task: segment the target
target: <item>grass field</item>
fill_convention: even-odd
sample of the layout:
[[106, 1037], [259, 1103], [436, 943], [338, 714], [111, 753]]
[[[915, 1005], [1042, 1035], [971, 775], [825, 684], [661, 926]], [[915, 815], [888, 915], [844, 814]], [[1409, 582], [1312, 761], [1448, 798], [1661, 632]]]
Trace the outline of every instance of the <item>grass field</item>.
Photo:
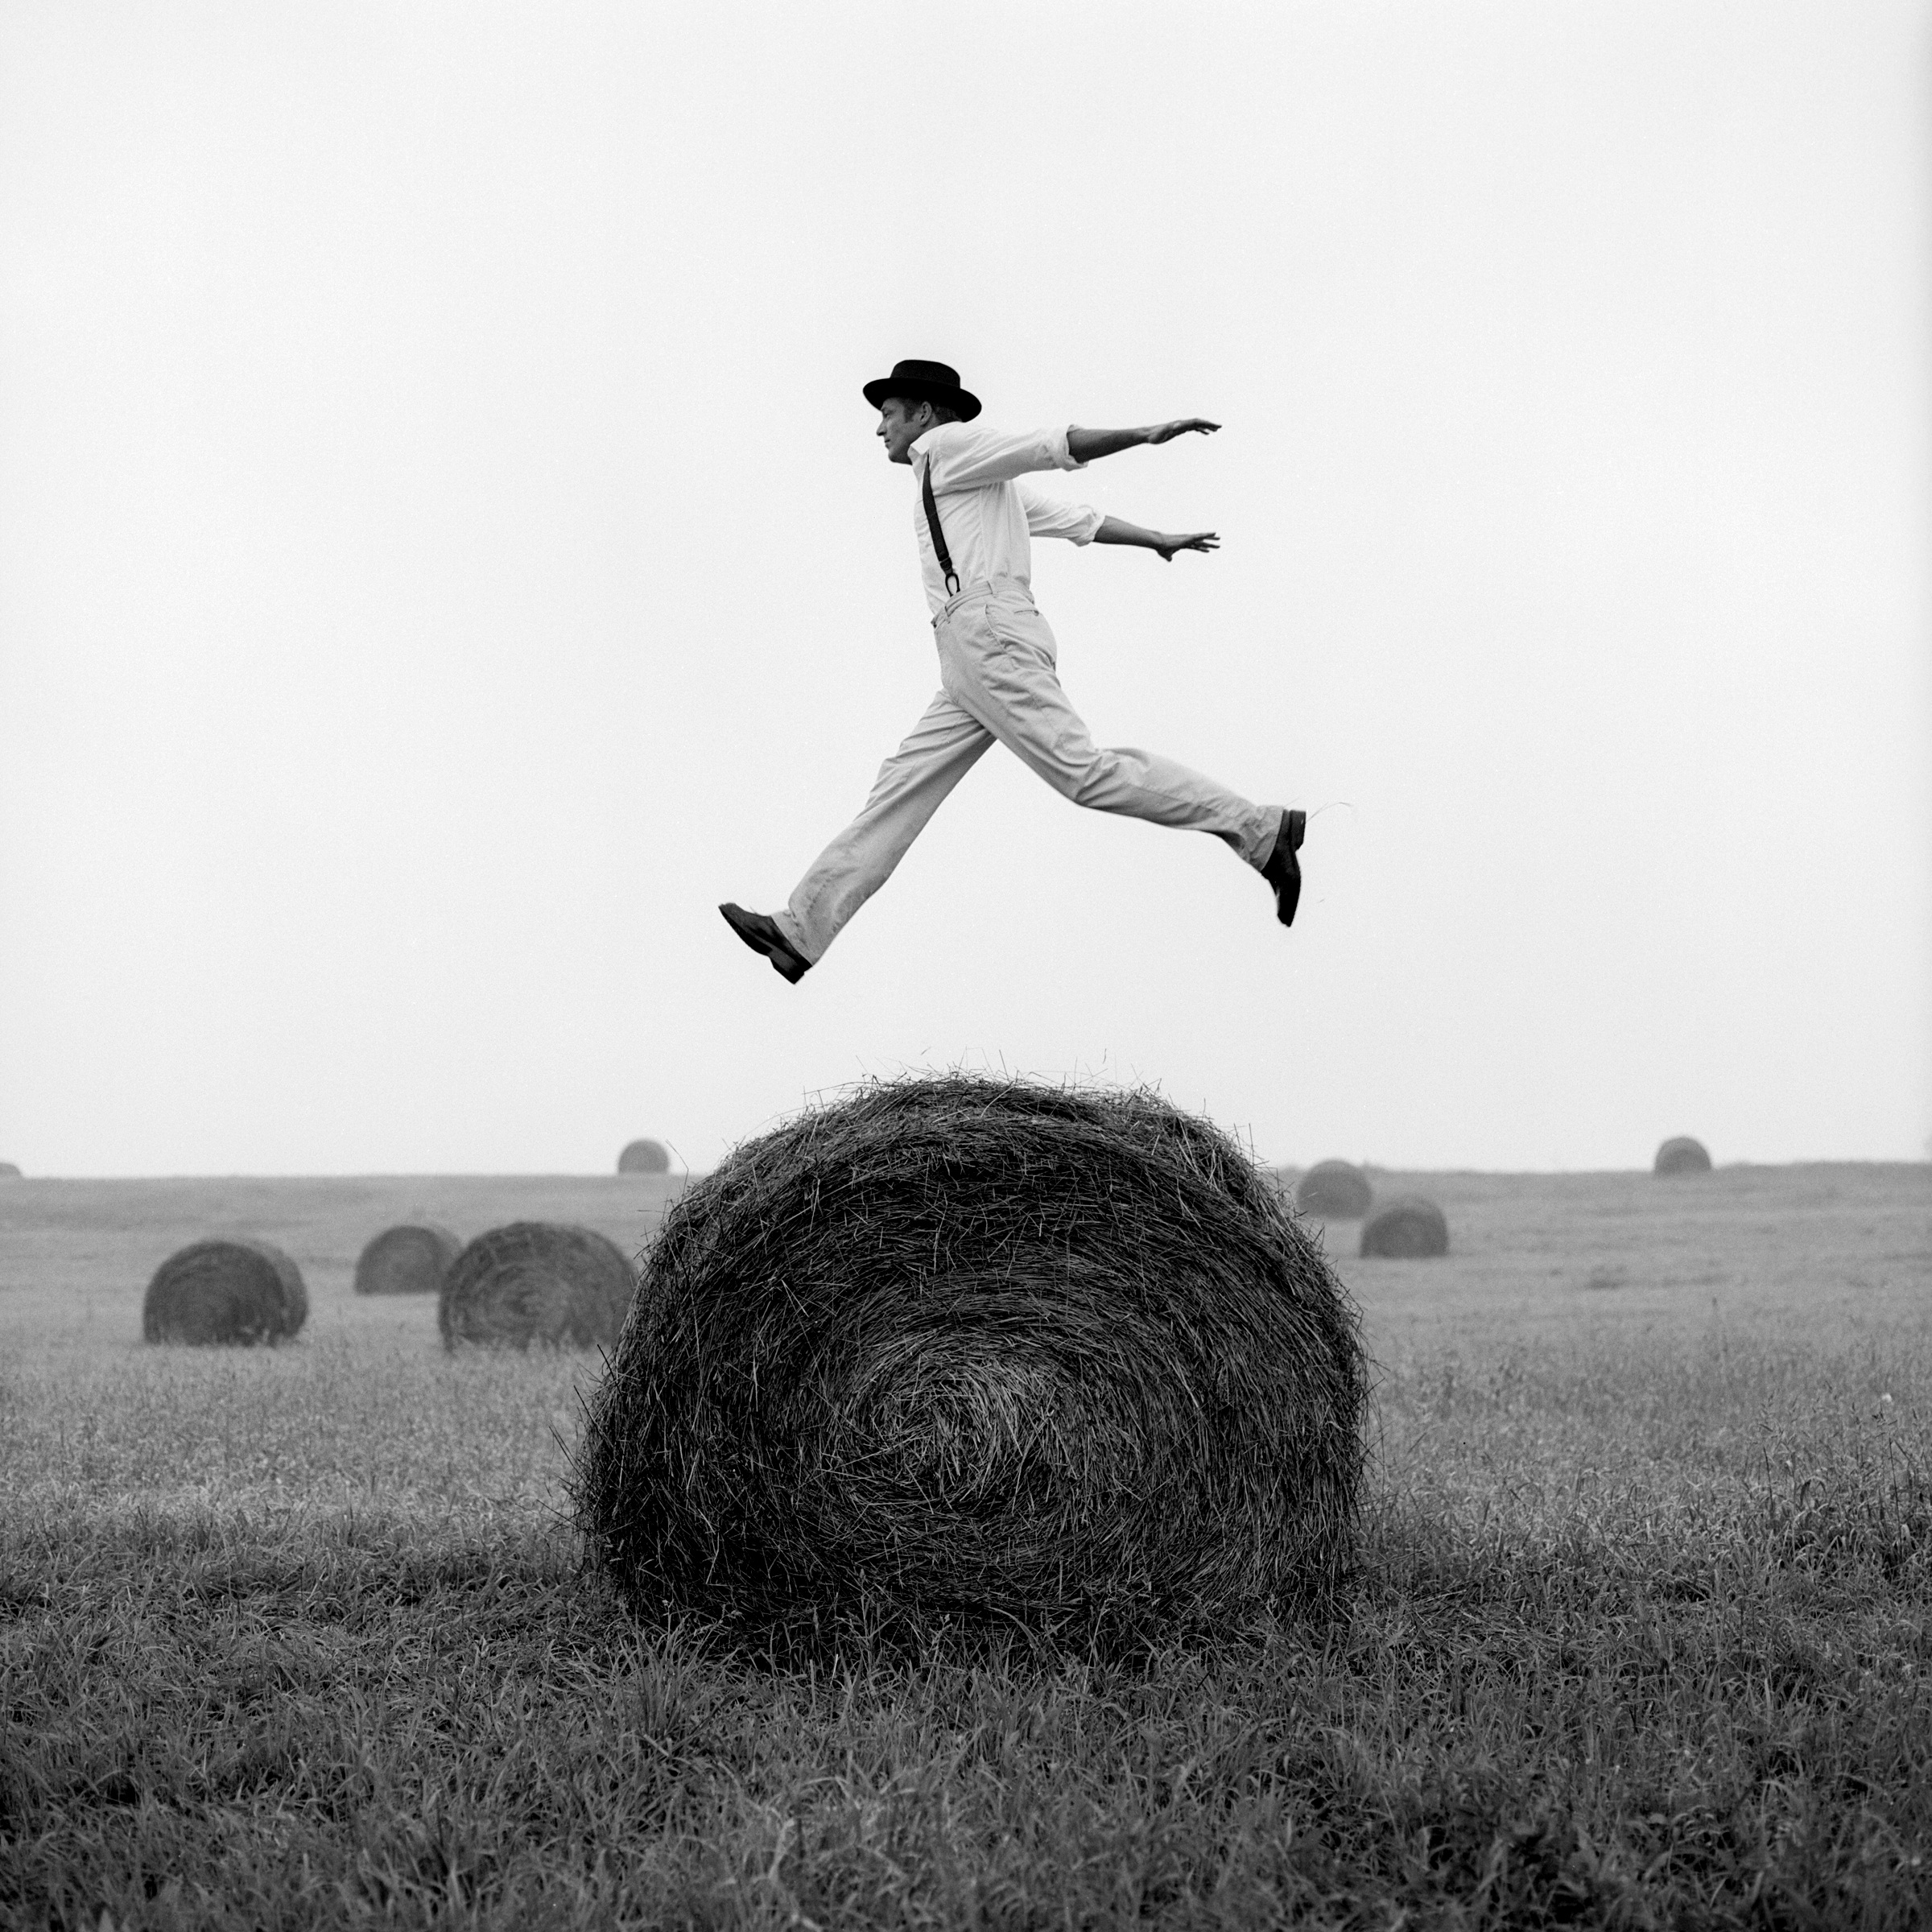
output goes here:
[[[1740, 1168], [1671, 1183], [1640, 1175], [1413, 1177], [1448, 1209], [1455, 1249], [1439, 1262], [1358, 1261], [1350, 1223], [1328, 1231], [1379, 1366], [1373, 1472], [1360, 1585], [1335, 1624], [1231, 1633], [1222, 1648], [1110, 1664], [854, 1653], [782, 1672], [699, 1627], [640, 1628], [581, 1575], [561, 1492], [566, 1450], [592, 1358], [445, 1357], [426, 1301], [357, 1302], [349, 1281], [361, 1242], [395, 1219], [427, 1215], [467, 1233], [522, 1215], [581, 1220], [635, 1248], [675, 1184], [639, 1179], [0, 1183], [0, 1925], [27, 1926], [1912, 1926], [1932, 1922], [1932, 1167]], [[295, 1344], [258, 1352], [142, 1348], [138, 1304], [148, 1274], [174, 1246], [211, 1232], [266, 1235], [302, 1263], [314, 1311]]]

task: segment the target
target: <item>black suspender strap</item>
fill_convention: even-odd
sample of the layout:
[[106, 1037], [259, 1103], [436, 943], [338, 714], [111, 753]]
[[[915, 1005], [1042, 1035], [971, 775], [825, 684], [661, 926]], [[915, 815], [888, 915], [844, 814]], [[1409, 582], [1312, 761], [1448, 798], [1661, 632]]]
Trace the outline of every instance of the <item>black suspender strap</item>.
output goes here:
[[931, 460], [930, 455], [921, 466], [921, 484], [924, 510], [934, 548], [949, 595], [956, 597], [960, 593], [960, 582], [952, 564], [943, 535], [930, 478]]

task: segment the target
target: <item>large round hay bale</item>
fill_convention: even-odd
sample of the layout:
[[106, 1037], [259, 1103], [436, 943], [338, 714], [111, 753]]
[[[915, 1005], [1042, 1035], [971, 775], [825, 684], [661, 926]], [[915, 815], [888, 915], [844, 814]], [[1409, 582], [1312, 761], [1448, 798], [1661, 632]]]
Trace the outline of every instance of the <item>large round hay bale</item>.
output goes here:
[[245, 1345], [275, 1343], [293, 1337], [307, 1320], [308, 1298], [300, 1272], [291, 1257], [270, 1243], [254, 1240], [216, 1239], [192, 1243], [166, 1259], [150, 1281], [142, 1304], [142, 1334], [147, 1342]]
[[568, 1224], [527, 1221], [510, 1224], [481, 1233], [462, 1249], [444, 1277], [439, 1307], [439, 1324], [446, 1348], [468, 1343], [497, 1348], [607, 1346], [617, 1341], [636, 1280], [630, 1263], [613, 1242], [591, 1230]]
[[664, 1220], [579, 1451], [572, 1492], [592, 1553], [630, 1600], [792, 1627], [832, 1614], [951, 1619], [1084, 1637], [1212, 1626], [1274, 1600], [1318, 1600], [1348, 1565], [1360, 1474], [1364, 1372], [1356, 1311], [1312, 1241], [1229, 1137], [1150, 1095], [947, 1076], [874, 1085], [746, 1144], [682, 1197]]
[[1658, 1147], [1654, 1158], [1653, 1172], [1659, 1176], [1711, 1172], [1712, 1162], [1707, 1150], [1697, 1139], [1684, 1135], [1667, 1139]]
[[1377, 1206], [1364, 1222], [1360, 1247], [1360, 1256], [1396, 1258], [1422, 1258], [1444, 1255], [1449, 1249], [1448, 1223], [1442, 1209], [1435, 1203], [1418, 1195], [1397, 1195]]
[[0, 1161], [0, 1179], [22, 1178], [22, 1170], [19, 1166], [10, 1162]]
[[1331, 1159], [1319, 1162], [1302, 1175], [1295, 1189], [1294, 1201], [1298, 1212], [1325, 1219], [1354, 1219], [1366, 1216], [1373, 1198], [1371, 1183], [1359, 1168], [1345, 1160]]
[[452, 1232], [436, 1223], [411, 1223], [394, 1225], [373, 1238], [363, 1248], [357, 1262], [353, 1285], [358, 1294], [437, 1294], [440, 1291], [445, 1274], [461, 1250], [462, 1242]]
[[671, 1163], [669, 1150], [659, 1141], [649, 1138], [641, 1138], [630, 1141], [620, 1153], [617, 1165], [618, 1174], [663, 1174], [669, 1173]]

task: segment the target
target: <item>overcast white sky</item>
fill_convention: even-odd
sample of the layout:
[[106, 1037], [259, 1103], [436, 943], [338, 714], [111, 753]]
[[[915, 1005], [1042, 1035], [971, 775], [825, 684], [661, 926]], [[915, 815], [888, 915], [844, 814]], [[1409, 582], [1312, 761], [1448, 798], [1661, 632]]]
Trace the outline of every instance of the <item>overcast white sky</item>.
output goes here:
[[[1927, 6], [1884, 0], [1214, 5], [200, 6], [17, 0], [0, 13], [0, 1154], [37, 1174], [601, 1170], [632, 1134], [659, 1134], [698, 1166], [807, 1096], [864, 1075], [960, 1063], [1148, 1082], [1249, 1134], [1265, 1158], [1502, 1167], [1635, 1166], [1679, 1131], [1728, 1159], [1921, 1156], [1932, 1133], [1932, 405]], [[937, 682], [914, 559], [910, 473], [883, 461], [858, 386], [908, 354], [954, 361], [1002, 425], [1217, 416], [1220, 436], [1125, 456], [1049, 486], [1146, 523], [1222, 531], [1213, 559], [1040, 545], [1034, 576], [1070, 691], [1102, 741], [1151, 745], [1312, 818], [1301, 919], [1280, 931], [1263, 886], [1217, 842], [1076, 811], [995, 750], [817, 970], [795, 991], [730, 936], [718, 900], [772, 907], [851, 811]]]

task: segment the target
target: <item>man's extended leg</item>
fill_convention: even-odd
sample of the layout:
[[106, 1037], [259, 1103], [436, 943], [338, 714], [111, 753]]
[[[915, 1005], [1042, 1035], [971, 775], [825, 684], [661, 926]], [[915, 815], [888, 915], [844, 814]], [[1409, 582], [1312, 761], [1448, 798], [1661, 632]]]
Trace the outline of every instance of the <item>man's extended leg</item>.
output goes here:
[[896, 752], [885, 762], [859, 816], [824, 849], [774, 920], [791, 945], [806, 960], [815, 963], [847, 922], [887, 879], [940, 803], [993, 742], [992, 736], [972, 716], [942, 690]]
[[1197, 771], [1154, 753], [1132, 748], [1098, 748], [1058, 682], [1053, 637], [1044, 619], [1030, 605], [988, 598], [974, 601], [949, 612], [939, 627], [942, 672], [947, 695], [1058, 791], [1080, 805], [1219, 836], [1265, 876], [1284, 833], [1284, 813], [1278, 808], [1257, 805]]

